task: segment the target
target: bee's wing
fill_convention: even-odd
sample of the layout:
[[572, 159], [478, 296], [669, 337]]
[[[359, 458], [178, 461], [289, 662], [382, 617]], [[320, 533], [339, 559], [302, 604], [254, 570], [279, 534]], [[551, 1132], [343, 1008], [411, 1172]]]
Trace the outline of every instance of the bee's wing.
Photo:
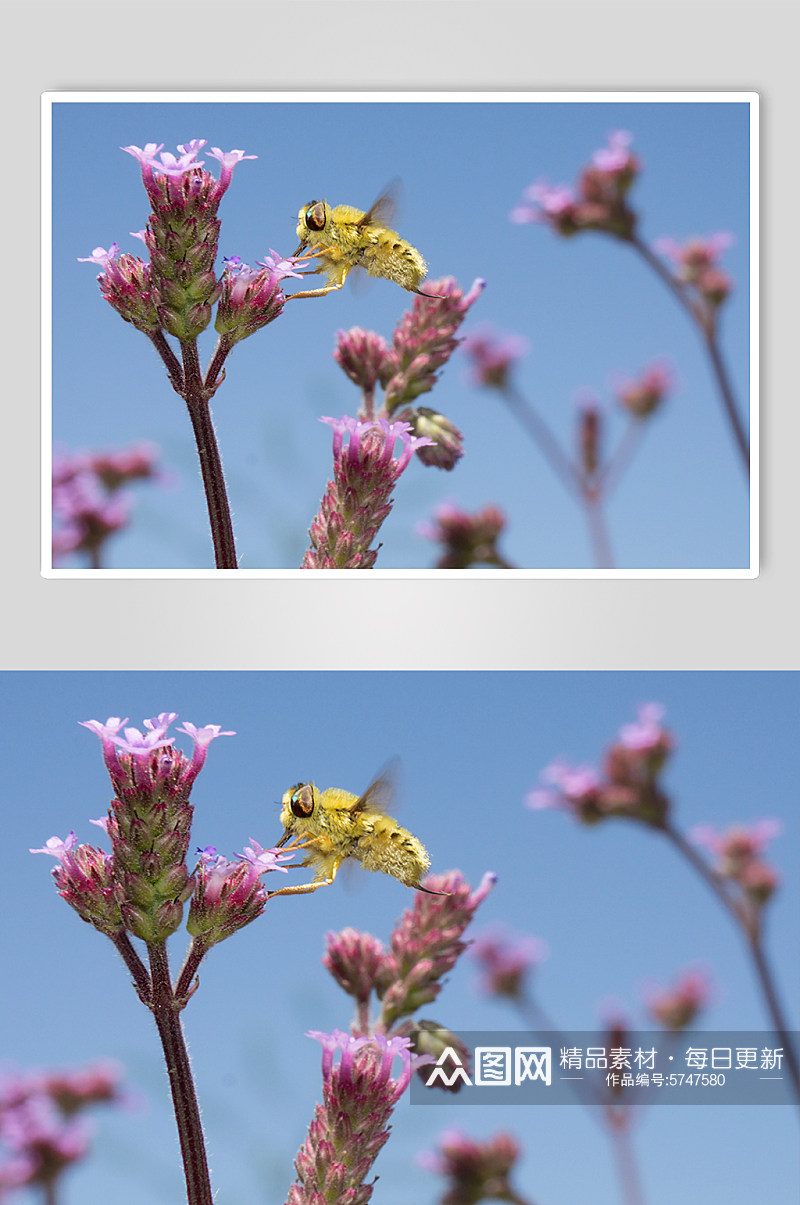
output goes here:
[[380, 224], [387, 225], [391, 222], [398, 207], [402, 185], [399, 178], [395, 178], [385, 188], [370, 208], [357, 223], [360, 228], [372, 224]]
[[364, 792], [349, 809], [353, 814], [367, 809], [382, 812], [388, 812], [392, 806], [396, 796], [400, 774], [400, 758], [394, 758], [384, 766]]

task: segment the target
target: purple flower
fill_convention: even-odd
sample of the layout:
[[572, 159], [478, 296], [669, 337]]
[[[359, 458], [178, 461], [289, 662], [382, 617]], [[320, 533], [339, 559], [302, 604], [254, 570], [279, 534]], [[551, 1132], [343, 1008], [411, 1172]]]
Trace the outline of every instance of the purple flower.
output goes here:
[[448, 1190], [442, 1198], [442, 1205], [475, 1205], [484, 1200], [497, 1200], [515, 1202], [522, 1200], [509, 1183], [509, 1176], [520, 1154], [519, 1146], [510, 1135], [500, 1134], [482, 1143], [469, 1138], [456, 1128], [439, 1134], [438, 1152], [423, 1152], [418, 1159], [420, 1166], [448, 1178]]
[[500, 568], [512, 568], [499, 552], [496, 542], [506, 526], [505, 516], [499, 508], [490, 503], [477, 512], [467, 512], [451, 502], [443, 502], [433, 511], [434, 522], [422, 522], [417, 525], [417, 533], [424, 538], [439, 542], [443, 547], [441, 556], [435, 567], [441, 569], [467, 569], [473, 565], [483, 563]]
[[640, 706], [638, 710], [638, 718], [636, 722], [622, 726], [619, 733], [619, 742], [624, 748], [639, 751], [649, 750], [660, 743], [664, 736], [664, 730], [661, 724], [666, 709], [663, 705], [656, 703], [648, 703]]
[[497, 926], [480, 935], [471, 945], [469, 954], [479, 962], [484, 972], [483, 989], [489, 994], [511, 998], [517, 998], [524, 994], [524, 981], [527, 971], [548, 956], [548, 945], [541, 939], [528, 935], [518, 936], [509, 933]]
[[257, 155], [247, 155], [241, 150], [232, 150], [228, 152], [224, 152], [218, 148], [212, 147], [209, 154], [220, 162], [222, 169], [218, 186], [218, 197], [223, 194], [229, 186], [236, 164], [246, 159], [258, 159]]
[[106, 273], [113, 273], [114, 269], [114, 263], [121, 250], [115, 241], [107, 252], [103, 247], [96, 247], [93, 251], [91, 257], [78, 257], [78, 262], [89, 262], [94, 263], [102, 267]]
[[709, 973], [702, 966], [684, 970], [671, 987], [666, 988], [656, 984], [648, 984], [644, 986], [646, 1005], [651, 1016], [668, 1030], [676, 1031], [687, 1028], [710, 999], [712, 994], [712, 987]]
[[633, 140], [633, 135], [626, 131], [613, 131], [609, 134], [608, 147], [597, 150], [592, 157], [593, 164], [602, 171], [609, 172], [620, 171], [628, 165], [630, 157], [628, 148]]
[[644, 418], [655, 412], [661, 405], [667, 392], [673, 384], [673, 374], [668, 364], [661, 362], [654, 362], [640, 374], [638, 378], [631, 380], [619, 380], [616, 385], [616, 391], [621, 405], [635, 418]]
[[274, 251], [255, 270], [235, 256], [226, 260], [214, 329], [232, 345], [261, 329], [281, 314], [287, 299], [281, 288], [280, 282], [287, 277], [302, 275], [294, 269], [303, 265], [304, 261], [295, 257], [280, 259]]
[[299, 257], [293, 256], [282, 258], [270, 247], [270, 255], [266, 256], [263, 262], [259, 261], [263, 267], [267, 268], [272, 274], [280, 279], [292, 277], [301, 278], [303, 273], [296, 271], [297, 267], [305, 266], [309, 261]]
[[289, 860], [294, 857], [294, 852], [284, 852], [275, 847], [265, 849], [255, 839], [250, 838], [251, 846], [244, 846], [242, 855], [237, 853], [237, 857], [248, 864], [254, 877], [258, 877], [275, 869], [287, 874], [287, 869], [279, 864], [282, 861]]
[[[372, 461], [377, 467], [388, 465], [391, 460], [398, 476], [407, 466], [415, 450], [435, 443], [431, 438], [414, 436], [411, 424], [401, 421], [391, 422], [384, 419], [363, 422], [347, 416], [341, 418], [323, 417], [319, 420], [331, 426], [334, 431], [333, 451], [334, 459], [345, 460], [351, 466], [358, 466], [367, 454], [372, 459], [372, 454], [377, 442], [382, 445], [382, 451], [377, 459]], [[397, 439], [402, 442], [402, 450], [399, 459], [392, 460]], [[343, 450], [344, 434], [349, 436], [347, 450]], [[372, 432], [378, 433], [378, 442], [373, 439]]]
[[566, 185], [551, 186], [544, 180], [539, 180], [530, 185], [524, 192], [525, 203], [516, 206], [509, 215], [511, 221], [516, 224], [539, 223], [569, 215], [575, 208], [576, 198], [572, 189]]
[[236, 855], [238, 861], [232, 862], [218, 853], [212, 845], [200, 851], [187, 929], [200, 947], [200, 954], [259, 917], [265, 908], [269, 894], [259, 881], [261, 876], [273, 870], [287, 871], [279, 863], [295, 855], [274, 849], [265, 849], [251, 837], [251, 845], [244, 848], [244, 853]]
[[462, 344], [462, 349], [472, 360], [472, 380], [474, 384], [502, 388], [506, 383], [509, 371], [516, 362], [529, 352], [529, 342], [522, 335], [497, 331], [486, 323], [465, 338]]
[[549, 764], [541, 773], [542, 782], [555, 786], [558, 790], [535, 789], [528, 794], [524, 801], [526, 806], [534, 810], [557, 808], [569, 811], [574, 811], [587, 801], [596, 799], [601, 787], [600, 778], [595, 768], [585, 765], [573, 767], [561, 758]]
[[76, 835], [74, 831], [70, 831], [66, 839], [64, 840], [54, 836], [47, 840], [44, 847], [37, 849], [30, 849], [29, 852], [49, 854], [62, 862], [66, 861], [76, 844]]
[[[368, 569], [373, 567], [378, 552], [369, 548], [392, 505], [391, 492], [416, 449], [433, 443], [429, 438], [412, 436], [410, 424], [383, 419], [363, 422], [345, 415], [341, 419], [324, 417], [319, 420], [333, 427], [334, 479], [328, 482], [328, 489], [309, 531], [311, 546], [304, 556], [303, 569]], [[398, 460], [392, 457], [397, 440], [402, 441], [402, 450]]]
[[[220, 725], [208, 725], [202, 728], [198, 728], [189, 722], [184, 722], [183, 726], [176, 730], [182, 732], [191, 737], [194, 743], [194, 751], [191, 767], [186, 777], [186, 782], [193, 782], [205, 764], [208, 747], [213, 740], [220, 736], [236, 735], [235, 731], [222, 731]], [[168, 722], [171, 723], [177, 716], [173, 714]]]
[[354, 1053], [372, 1040], [369, 1036], [357, 1037], [335, 1028], [330, 1034], [320, 1031], [307, 1031], [305, 1035], [318, 1041], [323, 1045], [322, 1067], [323, 1079], [329, 1080], [332, 1072], [334, 1056], [337, 1049], [341, 1050], [340, 1076], [348, 1079]]

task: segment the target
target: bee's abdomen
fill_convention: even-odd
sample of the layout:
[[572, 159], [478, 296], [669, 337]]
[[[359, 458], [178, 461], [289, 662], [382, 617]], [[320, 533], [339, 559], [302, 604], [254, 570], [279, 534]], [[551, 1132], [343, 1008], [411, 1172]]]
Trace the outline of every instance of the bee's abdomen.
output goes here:
[[364, 835], [355, 854], [365, 869], [390, 874], [409, 887], [418, 887], [421, 878], [429, 868], [430, 860], [423, 846], [410, 832], [398, 826], [391, 829]]

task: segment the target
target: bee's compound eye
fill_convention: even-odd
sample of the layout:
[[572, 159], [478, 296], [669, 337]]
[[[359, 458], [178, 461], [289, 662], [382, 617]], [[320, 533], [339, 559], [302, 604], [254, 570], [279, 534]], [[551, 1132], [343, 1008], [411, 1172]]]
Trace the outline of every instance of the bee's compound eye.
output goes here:
[[302, 784], [292, 791], [289, 801], [292, 813], [297, 817], [302, 818], [307, 818], [311, 816], [314, 808], [314, 797], [312, 784]]
[[314, 201], [308, 206], [305, 216], [305, 223], [308, 229], [315, 232], [321, 231], [325, 225], [325, 204], [321, 201]]

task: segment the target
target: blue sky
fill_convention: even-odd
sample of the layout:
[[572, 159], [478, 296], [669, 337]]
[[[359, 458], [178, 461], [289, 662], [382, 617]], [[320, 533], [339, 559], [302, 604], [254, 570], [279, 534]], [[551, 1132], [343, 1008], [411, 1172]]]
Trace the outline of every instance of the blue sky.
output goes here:
[[[72, 1064], [108, 1055], [121, 1060], [142, 1103], [137, 1111], [101, 1118], [94, 1156], [72, 1175], [64, 1204], [87, 1200], [172, 1202], [181, 1196], [177, 1151], [154, 1030], [111, 946], [60, 901], [49, 878], [50, 860], [26, 852], [75, 827], [80, 841], [99, 840], [88, 820], [104, 814], [110, 793], [99, 741], [77, 721], [126, 714], [133, 724], [168, 709], [197, 724], [218, 723], [238, 735], [214, 741], [193, 795], [196, 811], [193, 845], [215, 845], [228, 856], [252, 837], [269, 846], [280, 836], [278, 800], [289, 785], [303, 779], [360, 792], [390, 756], [403, 758], [402, 822], [426, 844], [436, 871], [459, 867], [474, 885], [488, 869], [500, 876], [472, 931], [496, 921], [546, 939], [551, 950], [538, 978], [540, 1001], [564, 1028], [591, 1029], [604, 1003], [613, 998], [641, 1025], [640, 983], [650, 978], [666, 984], [688, 963], [704, 962], [718, 986], [704, 1028], [768, 1029], [738, 935], [708, 891], [657, 836], [620, 821], [585, 830], [562, 814], [526, 811], [522, 799], [554, 756], [593, 763], [642, 701], [661, 701], [678, 746], [664, 778], [681, 829], [705, 822], [721, 828], [771, 815], [784, 823], [768, 854], [784, 880], [769, 914], [767, 945], [782, 999], [795, 1029], [797, 996], [798, 678], [796, 673], [260, 673], [5, 673], [0, 716], [4, 758], [3, 964], [7, 969], [0, 1057], [24, 1066]], [[308, 896], [273, 900], [260, 920], [215, 950], [202, 968], [200, 989], [184, 1014], [220, 1205], [282, 1201], [320, 1086], [319, 1049], [303, 1032], [348, 1027], [350, 1003], [320, 965], [325, 931], [353, 925], [386, 939], [412, 894], [390, 877], [362, 873]], [[793, 1109], [687, 1107], [649, 1110], [635, 1132], [648, 1205], [707, 1205], [709, 1198], [744, 1205], [758, 1199], [781, 1205], [797, 1199], [796, 1115]], [[480, 1138], [510, 1128], [526, 1151], [517, 1179], [522, 1193], [546, 1205], [618, 1205], [611, 1158], [600, 1128], [580, 1109], [417, 1109], [404, 1102], [396, 1113], [392, 1138], [379, 1159], [376, 1202], [436, 1201], [441, 1185], [413, 1162], [440, 1130], [457, 1123]], [[475, 993], [476, 970], [463, 958], [430, 1014], [455, 1031], [521, 1028], [513, 1012]], [[179, 934], [172, 957], [179, 962], [185, 942]]]
[[[403, 202], [396, 226], [427, 258], [431, 279], [451, 274], [466, 290], [477, 276], [489, 282], [461, 332], [485, 322], [526, 335], [532, 345], [517, 380], [565, 446], [572, 440], [576, 398], [587, 390], [610, 402], [613, 377], [631, 377], [656, 358], [671, 362], [679, 384], [609, 505], [608, 517], [616, 566], [624, 568], [742, 569], [749, 564], [748, 494], [743, 473], [696, 333], [664, 287], [630, 251], [606, 237], [588, 234], [566, 242], [540, 227], [511, 225], [507, 215], [534, 178], [570, 183], [613, 128], [630, 130], [644, 169], [632, 195], [646, 240], [732, 231], [737, 241], [723, 259], [737, 286], [723, 317], [722, 344], [742, 411], [749, 403], [749, 108], [744, 103], [137, 103], [57, 103], [53, 121], [53, 424], [56, 443], [71, 447], [112, 447], [147, 438], [159, 444], [173, 477], [165, 488], [139, 487], [136, 520], [112, 545], [109, 568], [210, 568], [210, 544], [188, 420], [147, 340], [117, 316], [98, 294], [94, 266], [76, 262], [100, 244], [138, 253], [142, 245], [127, 233], [144, 227], [147, 211], [137, 163], [118, 148], [155, 140], [171, 150], [194, 137], [259, 156], [239, 166], [222, 204], [220, 254], [256, 262], [272, 248], [285, 255], [295, 250], [297, 210], [312, 197], [366, 208], [391, 179], [403, 179]], [[298, 567], [331, 467], [331, 432], [317, 419], [356, 411], [357, 392], [332, 359], [335, 331], [359, 325], [389, 337], [412, 298], [389, 281], [366, 281], [325, 298], [291, 303], [279, 321], [237, 347], [213, 407], [232, 502], [241, 566], [252, 569]], [[395, 509], [383, 528], [378, 568], [432, 567], [436, 551], [414, 528], [446, 499], [472, 510], [493, 501], [508, 515], [505, 555], [520, 567], [554, 569], [593, 567], [582, 515], [497, 396], [471, 386], [463, 354], [455, 355], [432, 394], [423, 399], [450, 417], [464, 432], [466, 455], [450, 475], [414, 462], [397, 487]], [[216, 337], [206, 331], [201, 352], [207, 361]], [[611, 444], [622, 423], [610, 414]]]

